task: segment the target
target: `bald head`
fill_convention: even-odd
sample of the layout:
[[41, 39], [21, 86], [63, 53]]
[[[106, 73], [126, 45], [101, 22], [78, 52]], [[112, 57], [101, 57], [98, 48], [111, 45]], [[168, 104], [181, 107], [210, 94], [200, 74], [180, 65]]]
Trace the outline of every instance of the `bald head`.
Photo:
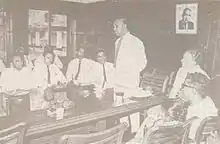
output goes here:
[[128, 32], [127, 23], [126, 19], [120, 18], [122, 19], [117, 19], [114, 21], [113, 28], [116, 35], [116, 36], [121, 37], [123, 36]]

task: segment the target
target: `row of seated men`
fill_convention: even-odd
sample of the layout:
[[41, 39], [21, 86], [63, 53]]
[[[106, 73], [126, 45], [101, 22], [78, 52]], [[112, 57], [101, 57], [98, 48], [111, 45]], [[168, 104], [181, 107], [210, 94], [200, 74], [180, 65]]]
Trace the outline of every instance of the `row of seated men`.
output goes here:
[[[42, 90], [41, 92], [31, 96], [31, 101], [32, 109], [42, 109], [45, 100], [42, 94], [46, 88], [55, 85], [65, 85], [70, 82], [76, 85], [87, 85], [93, 83], [98, 91], [96, 92], [101, 92], [103, 89], [112, 88], [113, 83], [113, 78], [109, 78], [114, 72], [113, 64], [112, 66], [110, 63], [108, 69], [106, 64], [105, 70], [103, 67], [103, 63], [107, 64], [109, 63], [105, 63], [105, 54], [102, 50], [97, 52], [97, 61], [100, 63], [97, 63], [91, 60], [84, 58], [84, 49], [80, 48], [77, 52], [77, 58], [72, 60], [68, 66], [67, 72], [65, 77], [58, 67], [53, 63], [55, 56], [52, 51], [44, 51], [44, 64], [39, 65], [35, 65], [35, 68], [29, 67], [24, 67], [24, 63], [23, 56], [15, 54], [12, 61], [13, 67], [5, 70], [1, 75], [0, 84], [2, 88], [2, 91], [12, 92], [12, 90], [21, 89], [29, 89], [38, 88], [38, 90]], [[217, 115], [217, 109], [214, 103], [210, 97], [199, 91], [204, 91], [205, 84], [207, 83], [203, 81], [208, 81], [211, 79], [207, 74], [199, 65], [197, 61], [199, 55], [198, 51], [192, 50], [185, 52], [181, 61], [183, 66], [178, 70], [171, 92], [167, 95], [171, 98], [181, 98], [183, 101], [190, 102], [187, 111], [187, 115], [191, 115], [187, 117], [187, 119], [193, 116], [197, 116], [200, 120], [208, 116]], [[163, 117], [164, 111], [161, 106], [157, 106], [152, 108], [148, 110], [148, 116], [143, 125], [150, 125], [151, 121]], [[187, 76], [190, 81], [196, 81], [191, 84], [187, 83]], [[189, 98], [181, 97], [182, 94]], [[141, 125], [140, 129], [144, 128]], [[190, 76], [191, 73], [194, 76]]]
[[[96, 90], [96, 96], [100, 98], [104, 89], [112, 88], [112, 83], [114, 71], [113, 64], [106, 62], [106, 58], [104, 50], [97, 50], [97, 62], [83, 57], [85, 52], [83, 48], [80, 48], [77, 52], [76, 58], [69, 62], [66, 74], [66, 77], [55, 61], [56, 56], [52, 51], [46, 49], [43, 54], [44, 57], [43, 62], [35, 62], [34, 67], [31, 61], [27, 61], [22, 53], [18, 52], [13, 55], [11, 67], [4, 69], [1, 75], [0, 80], [1, 91], [6, 92], [13, 95], [17, 90], [32, 90], [30, 98], [30, 108], [32, 111], [46, 108], [48, 104], [44, 97], [45, 89], [56, 86], [66, 87], [68, 83], [80, 86], [84, 86], [93, 84]], [[68, 100], [67, 98], [59, 93], [58, 97], [64, 100]]]

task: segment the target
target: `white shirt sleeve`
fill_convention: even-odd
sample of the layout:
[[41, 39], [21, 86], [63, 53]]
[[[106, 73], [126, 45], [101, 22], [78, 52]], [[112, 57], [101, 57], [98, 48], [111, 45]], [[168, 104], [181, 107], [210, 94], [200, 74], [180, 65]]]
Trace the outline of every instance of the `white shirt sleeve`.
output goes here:
[[140, 64], [140, 71], [141, 71], [145, 68], [147, 64], [147, 60], [145, 50], [144, 44], [140, 41], [137, 43], [137, 48], [139, 48], [139, 50], [137, 50], [138, 54], [137, 55], [138, 60], [138, 64]]

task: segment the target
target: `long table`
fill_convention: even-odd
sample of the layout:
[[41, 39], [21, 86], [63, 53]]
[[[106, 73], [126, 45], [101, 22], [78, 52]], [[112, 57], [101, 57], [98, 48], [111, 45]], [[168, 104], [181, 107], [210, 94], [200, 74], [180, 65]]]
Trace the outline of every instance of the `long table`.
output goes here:
[[120, 106], [116, 107], [112, 107], [107, 109], [96, 112], [71, 117], [56, 121], [46, 122], [30, 126], [27, 132], [26, 136], [32, 136], [53, 131], [64, 128], [69, 127], [73, 128], [81, 126], [91, 122], [97, 121], [110, 118], [113, 117], [121, 117], [126, 116], [132, 113], [139, 112], [141, 111], [162, 103], [166, 101], [165, 100], [164, 97], [151, 97], [147, 99], [139, 102], [138, 102], [127, 104]]
[[[50, 141], [55, 138], [57, 138], [62, 135], [69, 131], [76, 130], [81, 127], [83, 127], [92, 123], [98, 122], [98, 121], [102, 120], [118, 118], [130, 115], [131, 114], [136, 112], [140, 112], [144, 110], [148, 109], [154, 106], [159, 105], [167, 101], [167, 98], [163, 96], [154, 96], [148, 98], [144, 100], [115, 107], [111, 107], [100, 110], [99, 111], [85, 114], [74, 114], [74, 112], [60, 120], [56, 120], [47, 116], [46, 116], [45, 112], [41, 112], [31, 113], [32, 115], [28, 116], [27, 121], [29, 127], [26, 133], [26, 137], [31, 144], [36, 144], [40, 143], [43, 144], [45, 143], [54, 144], [54, 141]], [[43, 141], [31, 142], [30, 141], [38, 139], [42, 139], [41, 138], [45, 139]]]

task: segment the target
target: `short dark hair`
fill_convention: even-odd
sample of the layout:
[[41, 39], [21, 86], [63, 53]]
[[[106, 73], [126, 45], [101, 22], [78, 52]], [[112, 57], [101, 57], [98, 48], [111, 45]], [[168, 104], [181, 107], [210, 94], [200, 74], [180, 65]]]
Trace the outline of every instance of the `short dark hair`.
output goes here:
[[182, 16], [185, 16], [186, 14], [187, 9], [189, 11], [193, 11], [189, 8], [185, 8], [183, 11]]
[[197, 73], [192, 73], [188, 74], [185, 80], [185, 84], [193, 87], [197, 90], [200, 95], [204, 98], [207, 92], [208, 84], [209, 86], [210, 81], [207, 76], [201, 73], [195, 72]]
[[16, 57], [20, 57], [24, 62], [24, 54], [21, 52], [17, 52], [13, 53], [13, 54], [12, 58]]
[[16, 57], [20, 57], [23, 63], [23, 65], [25, 65], [24, 56], [25, 55], [21, 52], [14, 52], [12, 58], [12, 63], [15, 56]]
[[127, 25], [128, 25], [128, 23], [127, 19], [123, 18], [121, 18], [122, 22]]
[[105, 50], [101, 48], [100, 48], [96, 50], [96, 55], [101, 52], [103, 52], [105, 55]]
[[118, 17], [120, 18], [116, 18], [115, 21], [119, 20], [123, 22], [124, 24], [128, 26], [128, 20], [126, 18]]
[[44, 58], [47, 54], [51, 54], [53, 57], [53, 61], [54, 63], [55, 55], [52, 49], [45, 49], [43, 54]]
[[83, 49], [85, 52], [85, 48], [81, 47], [80, 47], [76, 49], [77, 53], [80, 49]]

